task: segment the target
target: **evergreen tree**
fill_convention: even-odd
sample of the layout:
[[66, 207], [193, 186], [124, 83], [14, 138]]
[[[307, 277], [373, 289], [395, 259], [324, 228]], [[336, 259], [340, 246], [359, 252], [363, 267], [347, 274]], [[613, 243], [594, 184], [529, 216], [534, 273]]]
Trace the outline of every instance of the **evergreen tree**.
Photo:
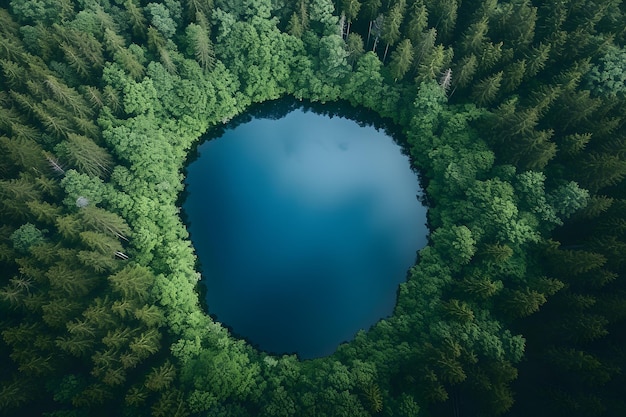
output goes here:
[[413, 60], [413, 48], [410, 40], [405, 38], [397, 47], [391, 55], [391, 61], [389, 65], [391, 74], [394, 80], [402, 79], [409, 70]]

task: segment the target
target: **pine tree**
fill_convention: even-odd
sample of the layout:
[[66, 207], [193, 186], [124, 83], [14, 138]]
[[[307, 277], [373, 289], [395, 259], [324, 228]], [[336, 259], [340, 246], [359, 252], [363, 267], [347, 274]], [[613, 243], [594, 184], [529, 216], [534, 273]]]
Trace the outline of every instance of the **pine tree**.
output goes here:
[[115, 291], [121, 293], [125, 298], [136, 299], [143, 302], [147, 300], [149, 296], [149, 289], [152, 285], [154, 281], [154, 277], [149, 269], [138, 265], [130, 265], [114, 275], [110, 276], [109, 280]]
[[110, 235], [120, 239], [127, 240], [127, 238], [130, 234], [130, 228], [123, 218], [112, 212], [93, 206], [85, 206], [78, 212], [85, 228], [88, 228], [98, 232], [110, 234]]
[[82, 305], [75, 301], [68, 301], [68, 299], [64, 297], [65, 298], [55, 298], [44, 301], [46, 302], [41, 307], [43, 321], [49, 326], [58, 329], [64, 329], [66, 323], [76, 317], [82, 309]]
[[491, 261], [497, 264], [503, 263], [510, 258], [513, 254], [513, 250], [506, 244], [487, 244], [483, 250], [478, 253], [483, 256], [484, 256]]
[[395, 81], [403, 78], [410, 68], [413, 60], [413, 48], [410, 39], [404, 39], [393, 52], [391, 56], [391, 61], [389, 65], [391, 74]]
[[85, 357], [91, 353], [95, 345], [94, 341], [92, 338], [81, 335], [71, 335], [69, 336], [61, 336], [57, 338], [56, 343], [57, 346], [64, 351], [78, 358]]
[[471, 97], [478, 106], [483, 106], [494, 101], [499, 91], [503, 76], [503, 72], [501, 71], [476, 83], [474, 86]]
[[503, 93], [510, 93], [516, 90], [520, 85], [524, 79], [524, 75], [526, 71], [526, 61], [523, 59], [510, 64], [504, 69], [503, 74], [502, 86], [501, 88]]
[[183, 2], [185, 5], [187, 14], [187, 18], [190, 22], [195, 19], [195, 22], [198, 23], [198, 18], [196, 17], [200, 14], [204, 16], [210, 16], [211, 12], [213, 8], [213, 2], [210, 0], [187, 0]]
[[186, 35], [193, 50], [194, 57], [204, 71], [209, 71], [215, 66], [215, 55], [212, 43], [206, 30], [199, 25], [191, 24], [186, 28]]
[[405, 0], [400, 0], [391, 8], [388, 14], [384, 18], [381, 36], [386, 43], [386, 46], [382, 61], [384, 62], [386, 58], [389, 46], [394, 44], [400, 39], [400, 27], [403, 21], [406, 4]]
[[500, 296], [503, 310], [513, 317], [516, 318], [528, 316], [538, 311], [541, 306], [547, 301], [546, 297], [542, 294], [527, 288], [523, 290], [511, 290], [505, 289], [502, 291]]
[[40, 200], [40, 194], [36, 189], [33, 183], [24, 177], [18, 179], [0, 180], [0, 212], [7, 218], [12, 218], [18, 221], [27, 220], [29, 216], [29, 212], [26, 203], [30, 201]]
[[605, 187], [619, 183], [626, 177], [626, 161], [616, 155], [592, 152], [585, 155], [575, 173], [583, 187], [587, 188], [593, 192], [597, 191]]
[[139, 359], [144, 359], [157, 352], [160, 348], [160, 342], [161, 334], [155, 329], [151, 329], [141, 333], [139, 336], [134, 338], [130, 345], [131, 351], [137, 355]]
[[132, 29], [134, 36], [143, 39], [146, 37], [147, 25], [147, 21], [140, 6], [136, 4], [136, 0], [126, 0], [124, 4]]
[[479, 299], [486, 299], [493, 296], [503, 288], [503, 285], [501, 281], [492, 281], [485, 277], [473, 278], [475, 277], [469, 277], [461, 281], [459, 285], [462, 290], [473, 297]]
[[427, 28], [428, 24], [428, 11], [423, 1], [419, 0], [410, 5], [411, 9], [407, 28], [406, 29], [406, 34], [409, 40], [414, 44], [419, 43], [423, 31]]
[[89, 175], [99, 177], [104, 177], [109, 171], [113, 163], [112, 157], [105, 149], [100, 147], [92, 140], [85, 136], [69, 133], [67, 142], [63, 142], [55, 148], [60, 157], [66, 160], [80, 171]]
[[151, 372], [147, 375], [145, 383], [145, 387], [152, 391], [160, 391], [168, 389], [174, 381], [176, 376], [176, 370], [174, 366], [167, 360], [164, 364], [158, 367], [153, 367]]
[[459, 61], [458, 61], [453, 70], [454, 78], [453, 84], [461, 88], [467, 87], [471, 82], [476, 71], [478, 62], [476, 57], [473, 53], [464, 57]]
[[161, 327], [165, 322], [165, 317], [163, 313], [157, 306], [153, 305], [145, 305], [139, 309], [135, 310], [135, 317], [149, 327]]
[[30, 380], [22, 376], [15, 376], [8, 382], [2, 381], [0, 388], [0, 409], [5, 410], [19, 409], [21, 406], [33, 401], [31, 389], [28, 389], [32, 386]]
[[341, 0], [341, 5], [340, 10], [344, 13], [347, 20], [347, 24], [346, 37], [350, 34], [350, 28], [352, 21], [356, 19], [358, 16], [359, 11], [361, 7], [361, 4], [359, 0]]
[[8, 86], [14, 90], [18, 90], [23, 87], [26, 76], [26, 72], [23, 67], [18, 64], [17, 62], [5, 59], [1, 59], [0, 62], [0, 66], [2, 69], [2, 74], [4, 75], [4, 79]]
[[489, 29], [488, 25], [489, 21], [487, 17], [483, 16], [479, 21], [473, 23], [466, 29], [459, 42], [460, 49], [463, 55], [474, 54], [479, 54], [482, 50], [487, 39], [487, 33]]
[[547, 61], [550, 55], [551, 48], [550, 44], [546, 44], [540, 43], [536, 48], [534, 47], [527, 53], [526, 58], [526, 67], [525, 78], [526, 80], [534, 77], [544, 68]]
[[452, 299], [448, 301], [441, 304], [447, 316], [454, 320], [464, 323], [470, 322], [474, 321], [474, 313], [468, 304], [464, 302], [457, 299]]
[[137, 328], [122, 327], [120, 326], [108, 331], [106, 336], [102, 340], [103, 343], [114, 352], [122, 349], [122, 347], [129, 345], [132, 337], [136, 336]]
[[43, 171], [46, 164], [43, 154], [43, 150], [41, 146], [31, 139], [19, 138], [15, 138], [9, 139], [0, 135], [0, 145], [14, 164], [20, 167], [23, 171], [32, 172], [33, 170], [38, 171]]

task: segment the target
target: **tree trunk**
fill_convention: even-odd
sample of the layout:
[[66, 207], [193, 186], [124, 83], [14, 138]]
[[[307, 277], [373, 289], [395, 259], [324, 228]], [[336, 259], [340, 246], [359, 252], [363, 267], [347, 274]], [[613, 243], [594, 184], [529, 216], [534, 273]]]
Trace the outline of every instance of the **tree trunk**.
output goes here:
[[387, 43], [384, 54], [382, 62], [384, 63], [386, 58], [387, 52], [388, 54], [388, 49], [390, 44], [388, 43]]
[[369, 23], [368, 35], [367, 42], [367, 46], [365, 47], [369, 47], [369, 43], [371, 32], [371, 30], [373, 22], [371, 19]]

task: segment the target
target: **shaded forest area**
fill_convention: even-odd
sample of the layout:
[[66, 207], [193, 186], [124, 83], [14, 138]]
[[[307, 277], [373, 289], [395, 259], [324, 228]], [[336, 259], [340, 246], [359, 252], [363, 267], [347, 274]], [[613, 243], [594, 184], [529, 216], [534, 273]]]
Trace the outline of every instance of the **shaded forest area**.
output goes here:
[[[162, 0], [13, 0], [0, 9], [0, 359], [0, 414], [60, 416], [398, 416], [625, 416], [626, 356], [626, 192], [626, 7], [621, 0], [412, 0]], [[300, 362], [296, 355], [269, 355], [236, 338], [200, 308], [195, 256], [177, 206], [186, 158], [202, 135], [245, 112], [250, 105], [288, 96], [320, 103], [339, 102], [371, 110], [398, 125], [413, 165], [423, 178], [428, 193], [430, 241], [400, 287], [395, 312], [326, 358]]]

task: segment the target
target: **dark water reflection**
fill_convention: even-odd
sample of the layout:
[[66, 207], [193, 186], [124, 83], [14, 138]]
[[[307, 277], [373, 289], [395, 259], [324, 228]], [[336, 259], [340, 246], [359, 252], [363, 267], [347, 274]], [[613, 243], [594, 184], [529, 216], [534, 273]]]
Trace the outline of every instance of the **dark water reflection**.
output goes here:
[[302, 359], [331, 354], [341, 342], [350, 340], [359, 329], [366, 329], [380, 319], [392, 314], [398, 284], [405, 279], [407, 269], [415, 262], [416, 252], [426, 244], [426, 210], [416, 197], [422, 194], [416, 174], [410, 170], [408, 159], [389, 136], [373, 127], [363, 127], [351, 120], [319, 114], [293, 106], [273, 113], [273, 118], [251, 118], [224, 132], [221, 137], [199, 145], [197, 159], [188, 166], [184, 210], [193, 243], [201, 263], [209, 312], [239, 335], [264, 350], [276, 353], [297, 352]]

